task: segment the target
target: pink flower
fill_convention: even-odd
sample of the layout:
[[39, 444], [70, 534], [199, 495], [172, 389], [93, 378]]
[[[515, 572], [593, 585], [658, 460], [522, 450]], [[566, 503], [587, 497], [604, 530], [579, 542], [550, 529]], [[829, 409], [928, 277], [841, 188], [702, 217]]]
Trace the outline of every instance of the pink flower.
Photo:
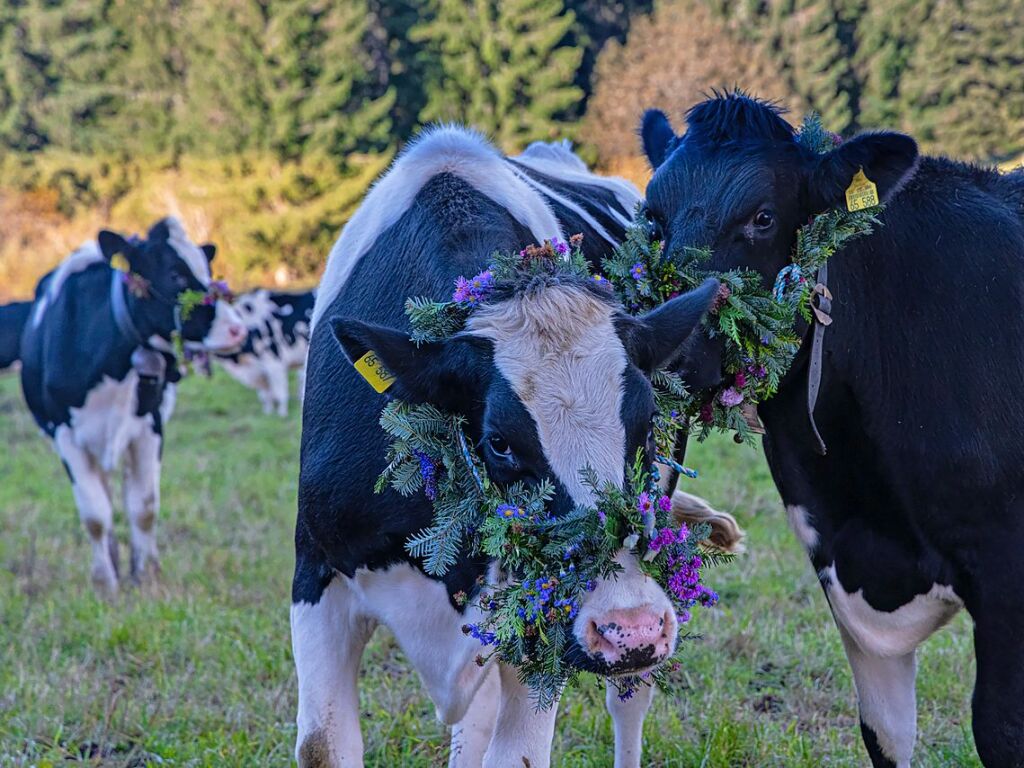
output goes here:
[[666, 495], [662, 495], [658, 500], [659, 509], [663, 512], [667, 513], [671, 511], [672, 506], [670, 497]]
[[732, 407], [737, 406], [744, 401], [744, 395], [732, 386], [722, 391], [719, 396], [719, 400], [722, 405], [726, 407]]

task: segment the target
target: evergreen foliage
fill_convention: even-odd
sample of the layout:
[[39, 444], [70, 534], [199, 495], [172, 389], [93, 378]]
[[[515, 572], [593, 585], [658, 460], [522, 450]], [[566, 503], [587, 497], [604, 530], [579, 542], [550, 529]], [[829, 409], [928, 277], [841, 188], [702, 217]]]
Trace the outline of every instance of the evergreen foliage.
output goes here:
[[521, 148], [533, 140], [561, 138], [573, 132], [568, 120], [584, 94], [572, 81], [582, 59], [582, 49], [563, 44], [575, 24], [575, 14], [566, 11], [561, 0], [436, 0], [434, 15], [411, 31], [414, 40], [422, 43], [439, 64], [427, 73], [426, 88], [429, 100], [420, 115], [421, 122], [454, 121], [473, 124], [509, 149]]

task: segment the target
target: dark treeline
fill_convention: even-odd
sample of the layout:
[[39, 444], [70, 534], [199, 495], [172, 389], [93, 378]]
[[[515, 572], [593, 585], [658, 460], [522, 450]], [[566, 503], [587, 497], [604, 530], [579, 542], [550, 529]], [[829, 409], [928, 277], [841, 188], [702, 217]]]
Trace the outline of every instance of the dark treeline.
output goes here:
[[844, 134], [872, 127], [893, 127], [913, 133], [927, 151], [1001, 162], [1024, 152], [1024, 6], [1020, 0], [402, 0], [0, 0], [0, 243], [0, 297], [29, 294], [39, 273], [104, 224], [138, 228], [169, 210], [180, 213], [195, 233], [223, 245], [220, 269], [241, 283], [314, 279], [328, 248], [369, 184], [420, 125], [439, 120], [473, 123], [511, 152], [536, 139], [574, 138], [586, 159], [644, 182], [635, 128], [644, 107], [661, 106], [677, 119], [710, 88], [737, 85], [790, 106], [796, 120], [805, 109], [818, 109], [831, 129]]

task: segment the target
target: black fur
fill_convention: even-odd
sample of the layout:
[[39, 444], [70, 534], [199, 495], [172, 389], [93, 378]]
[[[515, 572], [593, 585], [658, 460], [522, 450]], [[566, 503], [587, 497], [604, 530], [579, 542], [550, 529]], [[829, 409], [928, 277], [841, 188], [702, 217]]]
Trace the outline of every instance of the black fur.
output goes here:
[[20, 359], [20, 338], [30, 314], [32, 302], [13, 302], [0, 306], [0, 371], [10, 367]]
[[[1018, 585], [1024, 580], [1024, 441], [1015, 425], [1024, 414], [1019, 391], [1024, 374], [1024, 172], [1009, 175], [936, 157], [917, 158], [913, 140], [897, 134], [871, 134], [846, 142], [822, 159], [800, 150], [775, 108], [735, 93], [704, 102], [690, 112], [690, 130], [652, 179], [648, 197], [671, 248], [705, 244], [715, 248], [715, 268], [756, 268], [769, 282], [788, 259], [798, 226], [825, 204], [835, 204], [859, 166], [889, 201], [878, 232], [849, 244], [829, 265], [834, 321], [824, 336], [824, 370], [815, 419], [829, 450], [825, 457], [815, 454], [806, 412], [807, 343], [776, 396], [758, 409], [767, 431], [763, 446], [783, 502], [806, 507], [820, 542], [809, 554], [816, 571], [833, 563], [844, 591], [859, 590], [874, 609], [890, 612], [937, 584], [953, 586], [976, 622], [977, 677], [973, 724], [980, 755], [987, 766], [1017, 765], [1024, 752], [1024, 599]], [[720, 379], [719, 349], [702, 337], [689, 348], [686, 372], [693, 387], [711, 386]], [[769, 231], [755, 231], [750, 222], [762, 208], [774, 211], [776, 226]], [[865, 737], [870, 752], [878, 741]]]

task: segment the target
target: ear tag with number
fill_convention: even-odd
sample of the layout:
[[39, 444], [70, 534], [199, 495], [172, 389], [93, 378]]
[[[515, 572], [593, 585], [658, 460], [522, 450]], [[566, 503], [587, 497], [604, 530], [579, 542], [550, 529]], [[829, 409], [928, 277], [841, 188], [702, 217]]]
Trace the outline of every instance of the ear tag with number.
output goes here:
[[862, 166], [855, 175], [845, 193], [848, 211], [853, 212], [879, 205], [879, 199], [876, 185], [866, 177]]
[[117, 253], [112, 256], [109, 263], [113, 269], [126, 273], [130, 273], [130, 266], [128, 260], [123, 254]]
[[392, 386], [396, 378], [384, 365], [373, 350], [367, 352], [354, 363], [355, 368], [378, 393], [383, 393]]

